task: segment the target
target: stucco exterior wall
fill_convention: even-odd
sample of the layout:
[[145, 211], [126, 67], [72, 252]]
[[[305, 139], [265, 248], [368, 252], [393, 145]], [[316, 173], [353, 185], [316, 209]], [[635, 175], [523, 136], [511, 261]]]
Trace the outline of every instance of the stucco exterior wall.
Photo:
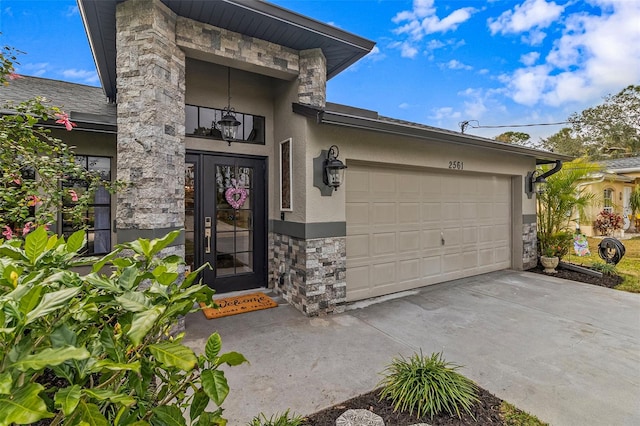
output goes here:
[[[600, 235], [594, 227], [594, 223], [598, 215], [604, 208], [604, 189], [613, 189], [612, 197], [613, 211], [621, 215], [623, 214], [624, 200], [624, 188], [628, 188], [633, 192], [636, 182], [625, 182], [609, 180], [604, 181], [592, 184], [585, 187], [585, 193], [589, 193], [593, 195], [593, 200], [591, 204], [586, 210], [585, 215], [579, 218], [579, 222], [573, 222], [573, 226], [578, 226], [583, 233], [589, 236], [593, 236]], [[635, 174], [629, 173], [624, 176], [635, 177], [637, 182], [640, 182], [640, 173]], [[631, 218], [632, 225], [635, 225], [635, 218]]]
[[[308, 222], [345, 221], [344, 200], [344, 191], [338, 190], [330, 197], [322, 197], [318, 189], [312, 187], [313, 171], [311, 167], [314, 158], [331, 145], [336, 143], [340, 150], [340, 159], [348, 165], [350, 161], [359, 161], [436, 169], [454, 173], [458, 171], [449, 170], [449, 161], [459, 161], [464, 163], [463, 173], [477, 172], [513, 176], [523, 176], [535, 168], [535, 159], [486, 149], [477, 149], [434, 141], [419, 140], [362, 130], [329, 125], [317, 125], [309, 121], [308, 151], [306, 160], [307, 168], [307, 209], [309, 213], [306, 218]], [[524, 183], [520, 193], [522, 214], [535, 214], [535, 199], [529, 200], [524, 192]]]

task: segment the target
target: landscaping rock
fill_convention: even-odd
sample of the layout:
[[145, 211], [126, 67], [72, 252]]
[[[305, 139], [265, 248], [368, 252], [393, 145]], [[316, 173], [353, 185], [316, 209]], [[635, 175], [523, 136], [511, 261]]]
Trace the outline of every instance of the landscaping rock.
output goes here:
[[336, 426], [386, 426], [382, 418], [369, 410], [361, 409], [350, 409], [343, 413], [336, 421]]

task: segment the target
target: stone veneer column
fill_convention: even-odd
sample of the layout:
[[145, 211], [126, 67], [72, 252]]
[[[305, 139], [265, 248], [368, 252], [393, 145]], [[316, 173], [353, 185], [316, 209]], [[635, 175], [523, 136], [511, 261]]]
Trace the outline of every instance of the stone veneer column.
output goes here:
[[533, 268], [537, 265], [538, 261], [537, 244], [537, 225], [535, 221], [531, 223], [523, 223], [523, 229], [522, 233], [523, 243], [523, 269], [525, 270]]
[[317, 48], [308, 50], [300, 51], [298, 98], [300, 103], [323, 108], [326, 106], [326, 59], [321, 49]]
[[[172, 230], [182, 228], [184, 223], [184, 172], [185, 150], [184, 132], [185, 114], [185, 55], [175, 44], [176, 15], [158, 0], [129, 0], [117, 5], [116, 19], [117, 120], [118, 127], [117, 144], [117, 178], [130, 182], [132, 186], [118, 194], [116, 218], [118, 242], [129, 241], [138, 237], [151, 238], [161, 236]], [[182, 239], [169, 251], [184, 255], [184, 243]]]
[[[346, 299], [346, 237], [331, 237], [307, 239], [298, 238], [274, 232], [271, 237], [269, 262], [273, 262], [275, 274], [270, 278], [272, 287], [282, 294], [284, 298], [307, 316], [315, 316], [343, 312]], [[282, 276], [277, 271], [286, 271]]]

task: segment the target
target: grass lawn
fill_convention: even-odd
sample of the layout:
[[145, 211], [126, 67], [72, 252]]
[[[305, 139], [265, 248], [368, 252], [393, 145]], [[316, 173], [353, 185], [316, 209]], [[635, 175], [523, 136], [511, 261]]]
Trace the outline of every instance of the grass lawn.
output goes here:
[[[620, 262], [616, 267], [616, 272], [620, 275], [624, 277], [624, 282], [617, 286], [616, 289], [637, 293], [640, 293], [640, 237], [633, 237], [635, 238], [621, 240], [626, 249], [626, 253]], [[591, 256], [579, 257], [572, 253], [564, 258], [563, 260], [579, 265], [591, 266], [595, 263], [602, 263], [604, 262], [600, 257], [598, 253], [598, 245], [603, 238], [598, 238], [588, 237], [589, 247], [591, 252]]]

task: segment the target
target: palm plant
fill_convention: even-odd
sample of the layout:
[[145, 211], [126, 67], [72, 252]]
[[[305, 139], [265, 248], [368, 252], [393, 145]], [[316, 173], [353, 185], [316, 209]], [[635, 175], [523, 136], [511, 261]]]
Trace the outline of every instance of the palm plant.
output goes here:
[[570, 223], [576, 215], [584, 216], [585, 210], [593, 200], [595, 194], [584, 192], [580, 184], [591, 175], [599, 171], [599, 165], [578, 159], [566, 164], [558, 173], [548, 177], [545, 191], [537, 196], [537, 223], [538, 233], [541, 249], [545, 248], [546, 243], [554, 236], [569, 229]]

